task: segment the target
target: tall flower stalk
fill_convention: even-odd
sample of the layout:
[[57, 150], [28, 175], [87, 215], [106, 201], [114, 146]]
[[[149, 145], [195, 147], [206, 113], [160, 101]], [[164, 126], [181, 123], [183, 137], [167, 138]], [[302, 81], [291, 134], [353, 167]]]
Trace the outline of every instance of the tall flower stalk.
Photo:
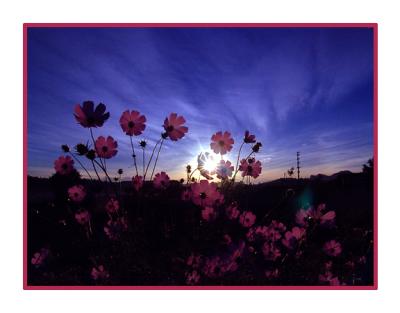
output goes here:
[[130, 140], [132, 151], [132, 156], [134, 161], [135, 171], [136, 169], [136, 173], [137, 177], [139, 175], [137, 166], [136, 155], [132, 139], [132, 136], [130, 136]]
[[155, 151], [160, 142], [161, 142], [162, 138], [158, 140], [156, 144], [153, 148], [150, 158], [146, 167], [146, 169], [143, 176], [143, 177], [144, 182], [148, 171], [148, 169], [149, 167], [153, 158], [154, 154]]
[[137, 164], [137, 158], [134, 147], [132, 137], [135, 136], [141, 135], [144, 130], [145, 130], [146, 126], [145, 122], [147, 121], [146, 117], [139, 112], [134, 110], [130, 111], [128, 110], [123, 112], [120, 118], [119, 122], [122, 129], [130, 138], [130, 142], [132, 151], [132, 157], [133, 157], [136, 174], [137, 177], [139, 174]]
[[150, 178], [151, 181], [152, 179], [152, 178], [154, 174], [154, 173], [158, 160], [162, 146], [165, 139], [163, 138], [162, 138], [157, 154], [154, 164], [152, 172]]

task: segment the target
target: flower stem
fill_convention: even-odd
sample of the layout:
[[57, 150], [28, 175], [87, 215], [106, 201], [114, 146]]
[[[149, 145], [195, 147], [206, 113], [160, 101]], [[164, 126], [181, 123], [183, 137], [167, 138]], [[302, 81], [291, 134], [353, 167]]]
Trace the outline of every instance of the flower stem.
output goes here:
[[151, 182], [156, 166], [159, 156], [164, 140], [164, 137], [161, 141], [158, 152], [156, 158], [152, 172], [150, 179]]
[[235, 172], [232, 179], [232, 182], [236, 181], [235, 180], [236, 175], [239, 169], [238, 167], [239, 165], [239, 161], [242, 148], [245, 142], [243, 141], [241, 145], [238, 153], [237, 160], [235, 168]]
[[[94, 150], [95, 150], [97, 154], [96, 146], [94, 137], [93, 132], [91, 127], [88, 129], [90, 129], [90, 133], [93, 143]], [[100, 163], [104, 166], [101, 159], [100, 157]]]
[[145, 178], [147, 174], [148, 170], [149, 167], [151, 162], [156, 148], [162, 139], [161, 137], [157, 142], [153, 149], [153, 150], [148, 163], [146, 169], [144, 173], [143, 181], [145, 181]]
[[74, 159], [75, 160], [77, 161], [87, 174], [89, 177], [91, 181], [92, 179], [92, 178], [90, 174], [83, 164], [80, 161], [73, 153], [69, 152], [69, 153]]
[[103, 171], [107, 178], [110, 183], [112, 183], [112, 181], [107, 172], [106, 168], [101, 164], [95, 160], [94, 161]]
[[91, 160], [93, 168], [96, 174], [99, 181], [102, 182], [102, 181], [97, 171], [93, 160]]
[[192, 171], [188, 177], [188, 183], [189, 181], [192, 177], [192, 176], [195, 172], [199, 170], [198, 166], [197, 168]]
[[100, 163], [95, 160], [94, 161], [103, 171], [106, 176], [106, 177], [113, 188], [115, 193], [116, 196], [118, 194], [117, 189], [109, 176], [105, 167], [100, 164]]
[[142, 157], [143, 165], [143, 176], [145, 172], [145, 149], [144, 148], [142, 149], [143, 155], [143, 159]]
[[132, 136], [130, 136], [130, 141], [132, 149], [132, 154], [133, 152], [132, 156], [134, 160], [134, 164], [136, 172], [136, 175], [139, 176], [138, 173], [137, 163], [136, 160], [136, 156], [133, 143], [132, 138]]

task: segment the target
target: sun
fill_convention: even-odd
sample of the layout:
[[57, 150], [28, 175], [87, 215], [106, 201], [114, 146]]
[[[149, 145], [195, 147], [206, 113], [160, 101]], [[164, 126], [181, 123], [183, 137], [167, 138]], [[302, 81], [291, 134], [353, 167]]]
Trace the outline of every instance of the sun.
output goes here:
[[209, 171], [207, 172], [212, 172], [216, 169], [217, 165], [217, 162], [213, 159], [215, 158], [209, 157], [204, 164], [204, 170]]

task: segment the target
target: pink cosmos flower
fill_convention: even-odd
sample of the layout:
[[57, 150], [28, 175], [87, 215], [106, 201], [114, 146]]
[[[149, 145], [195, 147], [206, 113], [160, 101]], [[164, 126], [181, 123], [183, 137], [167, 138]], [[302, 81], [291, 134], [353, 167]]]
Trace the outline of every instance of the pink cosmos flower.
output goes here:
[[143, 187], [143, 178], [144, 177], [140, 176], [137, 175], [132, 178], [133, 185], [135, 190], [138, 191]]
[[212, 135], [211, 139], [212, 141], [210, 145], [211, 149], [217, 154], [219, 153], [222, 155], [226, 154], [228, 152], [232, 149], [232, 145], [234, 144], [234, 140], [232, 138], [230, 133], [226, 131], [223, 133], [220, 131]]
[[327, 261], [326, 263], [325, 261], [324, 267], [326, 271], [331, 271], [333, 266], [333, 262], [331, 261]]
[[126, 110], [128, 111], [124, 111], [120, 118], [120, 125], [122, 129], [127, 135], [132, 136], [136, 136], [141, 135], [145, 128], [146, 117], [138, 112], [136, 111], [132, 111]]
[[208, 277], [212, 277], [210, 278], [216, 277], [221, 275], [221, 261], [219, 256], [214, 256], [216, 257], [207, 258], [204, 265], [203, 269], [203, 273]]
[[186, 279], [186, 284], [189, 285], [194, 285], [198, 284], [200, 280], [200, 276], [198, 272], [195, 270], [191, 272], [187, 272], [185, 273]]
[[198, 183], [193, 183], [191, 186], [192, 196], [192, 200], [196, 205], [203, 206], [210, 206], [214, 205], [216, 201], [218, 202], [222, 202], [223, 197], [219, 192], [217, 189], [217, 184], [213, 182], [210, 183], [210, 182], [206, 180], [202, 180]]
[[118, 146], [117, 141], [114, 140], [113, 137], [109, 136], [106, 138], [102, 136], [98, 137], [95, 143], [96, 153], [97, 151], [98, 156], [105, 159], [109, 159], [117, 154], [117, 149], [116, 149]]
[[249, 211], [245, 211], [240, 215], [239, 220], [239, 221], [242, 225], [243, 226], [247, 228], [251, 227], [255, 222], [256, 220], [256, 215]]
[[247, 235], [247, 237], [249, 241], [255, 241], [256, 239], [269, 240], [267, 241], [275, 242], [279, 240], [282, 236], [283, 232], [286, 230], [286, 226], [282, 223], [272, 220], [272, 221], [269, 226], [259, 226], [255, 228], [250, 229]]
[[74, 163], [70, 156], [60, 156], [54, 163], [54, 167], [57, 173], [58, 173], [62, 175], [67, 175], [71, 173], [74, 169], [73, 165]]
[[265, 226], [256, 226], [258, 227], [253, 227], [249, 229], [248, 233], [246, 235], [248, 241], [252, 242], [258, 239], [264, 239], [262, 240], [270, 239], [272, 239], [268, 237], [271, 237], [271, 230], [269, 227]]
[[293, 231], [288, 231], [285, 233], [285, 237], [282, 240], [282, 244], [287, 248], [291, 250], [293, 250], [297, 245], [300, 240], [304, 237], [305, 233], [305, 229], [297, 227], [293, 227], [292, 230]]
[[184, 201], [190, 201], [192, 197], [192, 194], [190, 189], [186, 189], [182, 192], [181, 199]]
[[215, 173], [217, 174], [217, 178], [221, 179], [225, 179], [232, 176], [232, 173], [234, 169], [230, 161], [221, 160], [218, 164], [216, 168]]
[[330, 256], [337, 256], [341, 254], [342, 250], [341, 244], [338, 242], [334, 240], [330, 240], [324, 244], [323, 249], [326, 254]]
[[69, 198], [73, 201], [76, 202], [80, 202], [85, 198], [86, 194], [86, 192], [83, 186], [79, 185], [76, 185], [68, 189]]
[[326, 226], [330, 227], [334, 225], [335, 221], [336, 213], [333, 211], [329, 211], [325, 213], [324, 212], [326, 208], [325, 204], [321, 204], [316, 208], [315, 208], [311, 206], [309, 208], [305, 209], [301, 209], [297, 212], [296, 217], [296, 223], [301, 226], [306, 226], [308, 225], [310, 221], [317, 222], [319, 222], [321, 226]]
[[85, 210], [85, 211], [78, 212], [75, 214], [75, 218], [78, 223], [82, 225], [86, 225], [90, 220], [90, 216], [89, 212]]
[[108, 238], [112, 240], [116, 240], [120, 238], [121, 234], [127, 230], [128, 226], [125, 218], [124, 217], [120, 217], [115, 220], [109, 220], [104, 228], [104, 231]]
[[366, 264], [367, 258], [366, 260], [366, 256], [362, 256], [358, 259], [358, 263], [362, 264]]
[[274, 243], [270, 242], [266, 241], [268, 242], [265, 242], [262, 248], [263, 253], [266, 260], [274, 261], [280, 257], [281, 255], [281, 253]]
[[256, 240], [255, 229], [256, 228], [250, 228], [247, 233], [246, 236], [247, 240], [250, 242], [252, 242]]
[[221, 193], [218, 194], [220, 195], [216, 198], [215, 203], [216, 206], [222, 205], [224, 202], [224, 195]]
[[106, 271], [103, 265], [99, 265], [98, 267], [93, 267], [91, 271], [91, 277], [95, 280], [102, 280], [106, 279], [110, 277], [109, 273]]
[[262, 169], [260, 161], [257, 161], [253, 158], [249, 158], [246, 160], [247, 159], [242, 159], [240, 164], [239, 169], [242, 173], [241, 172], [242, 177], [248, 176], [252, 176], [253, 178], [257, 178], [261, 173]]
[[272, 220], [269, 227], [274, 229], [280, 232], [284, 232], [286, 230], [286, 226], [282, 223], [278, 221], [274, 220]]
[[222, 239], [223, 244], [228, 245], [232, 243], [232, 239], [230, 235], [226, 234], [223, 236], [223, 241]]
[[255, 135], [251, 135], [247, 129], [245, 132], [244, 138], [244, 142], [247, 143], [254, 143], [256, 142]]
[[265, 273], [266, 278], [271, 279], [279, 277], [280, 271], [279, 273], [279, 269], [275, 269], [273, 270], [266, 270]]
[[154, 178], [153, 180], [153, 184], [155, 188], [159, 189], [163, 189], [168, 187], [170, 180], [169, 176], [164, 172], [162, 171], [161, 173], [157, 173]]
[[267, 239], [273, 242], [278, 241], [280, 238], [281, 240], [282, 235], [281, 231], [271, 226], [268, 226], [265, 233], [266, 240]]
[[329, 271], [324, 272], [326, 273], [320, 274], [319, 275], [319, 282], [324, 283], [329, 282], [329, 281], [333, 276], [333, 274]]
[[228, 257], [228, 259], [221, 263], [221, 272], [224, 273], [233, 272], [237, 270], [238, 269], [238, 265], [237, 262], [233, 259], [229, 259]]
[[232, 202], [225, 210], [226, 214], [229, 220], [230, 219], [235, 219], [239, 217], [240, 213], [240, 211], [238, 209], [238, 204], [236, 202]]
[[118, 201], [112, 198], [107, 202], [105, 209], [106, 208], [107, 213], [112, 214], [112, 213], [116, 213], [119, 209], [119, 205]]
[[255, 229], [255, 234], [260, 237], [264, 239], [267, 239], [270, 233], [271, 225], [270, 227], [264, 226], [257, 226]]
[[330, 279], [329, 284], [332, 286], [338, 286], [342, 285], [339, 279], [337, 278], [339, 277], [334, 277]]
[[169, 117], [165, 118], [163, 126], [166, 132], [166, 136], [170, 138], [172, 141], [176, 141], [184, 137], [185, 133], [187, 133], [189, 129], [185, 126], [181, 126], [186, 122], [183, 116], [179, 116], [175, 113], [170, 113]]
[[101, 127], [108, 118], [109, 118], [110, 114], [109, 112], [105, 113], [107, 107], [103, 103], [99, 103], [94, 110], [94, 103], [91, 101], [85, 101], [81, 107], [78, 103], [75, 107], [74, 111], [74, 115], [77, 121], [81, 125], [86, 128], [91, 127]]
[[321, 225], [332, 226], [333, 226], [335, 222], [336, 214], [334, 211], [328, 211], [328, 212], [321, 216], [320, 221]]
[[192, 267], [193, 268], [199, 268], [203, 257], [200, 255], [199, 255], [192, 253], [188, 258], [186, 262], [187, 265]]
[[201, 212], [202, 218], [207, 221], [211, 221], [215, 219], [216, 217], [216, 213], [213, 207], [205, 207]]
[[300, 209], [296, 214], [296, 223], [301, 226], [305, 226], [308, 224], [308, 220], [312, 218], [311, 216], [311, 212], [310, 208], [306, 210], [304, 209]]
[[42, 266], [50, 254], [50, 251], [46, 248], [41, 248], [39, 251], [39, 252], [34, 253], [34, 254], [31, 260], [31, 264], [35, 266], [35, 267], [39, 267]]
[[320, 274], [319, 277], [319, 281], [322, 283], [329, 283], [329, 285], [334, 286], [342, 285], [341, 284], [338, 278], [339, 277], [334, 277], [332, 273], [330, 271], [326, 271], [324, 274]]

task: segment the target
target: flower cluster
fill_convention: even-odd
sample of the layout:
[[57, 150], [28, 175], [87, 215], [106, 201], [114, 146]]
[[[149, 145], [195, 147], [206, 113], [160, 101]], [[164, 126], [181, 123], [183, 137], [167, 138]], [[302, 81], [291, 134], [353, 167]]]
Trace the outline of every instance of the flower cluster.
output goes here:
[[[213, 156], [210, 152], [201, 152], [197, 158], [197, 167], [192, 172], [190, 164], [187, 167], [187, 179], [188, 183], [194, 180], [193, 174], [197, 171], [199, 171], [200, 175], [208, 180], [216, 178], [222, 182], [226, 182], [230, 179], [234, 183], [237, 174], [240, 170], [243, 180], [246, 176], [248, 184], [250, 182], [250, 178], [258, 178], [262, 171], [262, 165], [260, 161], [255, 159], [254, 154], [258, 153], [262, 145], [261, 142], [256, 142], [256, 137], [248, 131], [246, 130], [241, 144], [238, 151], [236, 166], [229, 160], [224, 160], [224, 156], [232, 151], [235, 141], [229, 131], [219, 131], [212, 135], [211, 138], [210, 147], [214, 154]], [[245, 144], [252, 144], [250, 151], [246, 158], [241, 158], [241, 153]], [[214, 160], [218, 158], [220, 154], [221, 160], [217, 162]]]
[[[68, 255], [58, 252], [51, 255], [49, 248], [33, 249], [29, 265], [39, 276], [54, 259], [73, 263], [71, 270], [76, 277], [86, 272], [82, 282], [95, 284], [126, 284], [129, 278], [138, 284], [235, 285], [260, 285], [286, 282], [290, 284], [323, 284], [330, 285], [357, 284], [355, 271], [370, 262], [363, 250], [358, 253], [349, 252], [349, 245], [338, 230], [335, 217], [340, 212], [328, 208], [326, 204], [298, 206], [299, 201], [291, 201], [290, 194], [296, 194], [299, 198], [302, 191], [296, 186], [289, 192], [285, 186], [283, 199], [276, 195], [279, 205], [273, 207], [257, 197], [264, 193], [251, 183], [262, 176], [263, 166], [258, 155], [263, 145], [247, 129], [239, 143], [229, 131], [218, 131], [211, 135], [209, 145], [211, 151], [202, 151], [197, 158], [197, 167], [187, 165], [185, 171], [188, 179], [174, 180], [172, 175], [164, 170], [156, 171], [162, 148], [166, 140], [175, 145], [189, 133], [185, 118], [175, 113], [168, 114], [160, 128], [159, 138], [145, 138], [148, 129], [146, 116], [137, 110], [126, 110], [120, 115], [119, 124], [130, 149], [128, 166], [111, 172], [109, 162], [122, 155], [124, 144], [108, 134], [97, 136], [93, 134], [109, 120], [110, 114], [103, 103], [96, 105], [91, 101], [86, 101], [74, 108], [74, 117], [87, 133], [87, 139], [73, 146], [61, 145], [64, 154], [54, 161], [56, 182], [62, 191], [56, 193], [52, 213], [58, 218], [57, 227], [63, 227], [59, 233], [67, 234]], [[354, 228], [353, 232], [367, 241], [371, 233]], [[236, 183], [235, 178], [241, 176], [242, 182]], [[54, 253], [53, 246], [41, 244], [34, 247], [51, 246]], [[123, 175], [128, 175], [128, 182], [124, 181]], [[237, 153], [237, 157], [231, 158], [233, 152]]]

